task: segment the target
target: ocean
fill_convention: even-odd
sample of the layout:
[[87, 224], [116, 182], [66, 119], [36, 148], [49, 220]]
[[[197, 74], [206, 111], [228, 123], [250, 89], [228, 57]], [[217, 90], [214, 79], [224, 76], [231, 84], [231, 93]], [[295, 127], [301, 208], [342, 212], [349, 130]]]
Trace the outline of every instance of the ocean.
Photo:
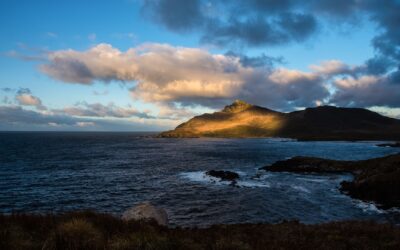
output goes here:
[[[376, 147], [377, 142], [302, 142], [286, 139], [221, 139], [211, 138], [177, 139], [153, 138], [151, 133], [63, 132], [1, 132], [0, 137], [0, 212], [49, 213], [87, 209], [119, 215], [128, 208], [142, 201], [149, 201], [167, 210], [171, 225], [188, 227], [195, 226], [205, 226], [221, 223], [256, 223], [267, 222], [274, 223], [286, 220], [298, 220], [304, 223], [316, 223], [352, 219], [387, 221], [400, 224], [400, 213], [398, 209], [382, 210], [373, 204], [353, 199], [337, 190], [342, 180], [351, 180], [352, 176], [348, 174], [315, 174], [271, 173], [257, 169], [266, 165], [298, 155], [320, 157], [345, 160], [358, 160], [383, 156], [399, 152], [399, 148]], [[235, 171], [241, 175], [236, 186], [207, 177], [204, 172], [211, 169]]]

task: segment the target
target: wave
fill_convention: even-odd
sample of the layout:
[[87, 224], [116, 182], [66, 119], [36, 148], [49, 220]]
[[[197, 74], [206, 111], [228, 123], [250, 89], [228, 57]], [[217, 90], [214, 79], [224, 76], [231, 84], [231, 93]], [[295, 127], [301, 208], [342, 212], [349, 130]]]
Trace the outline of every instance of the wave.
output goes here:
[[[208, 184], [221, 185], [232, 185], [232, 181], [223, 181], [218, 178], [217, 178], [207, 175], [205, 171], [197, 171], [193, 172], [185, 172], [180, 174], [180, 176], [191, 181]], [[267, 182], [259, 180], [247, 179], [244, 178], [244, 172], [239, 171], [235, 171], [241, 175], [241, 179], [237, 180], [234, 184], [233, 186], [239, 187], [256, 188], [269, 188], [271, 185]]]

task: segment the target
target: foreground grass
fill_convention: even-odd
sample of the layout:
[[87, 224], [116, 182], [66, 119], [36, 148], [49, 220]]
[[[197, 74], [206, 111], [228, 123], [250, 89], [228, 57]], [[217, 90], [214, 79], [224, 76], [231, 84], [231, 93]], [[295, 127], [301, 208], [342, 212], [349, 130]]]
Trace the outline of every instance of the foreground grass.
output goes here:
[[314, 225], [306, 225], [295, 222], [286, 222], [278, 224], [252, 224], [218, 225], [205, 229], [166, 228], [158, 225], [153, 222], [137, 221], [125, 222], [108, 214], [103, 214], [91, 212], [74, 212], [58, 215], [27, 215], [23, 214], [9, 215], [0, 215], [0, 249], [400, 249], [400, 228], [386, 224], [379, 224], [372, 222], [349, 221]]

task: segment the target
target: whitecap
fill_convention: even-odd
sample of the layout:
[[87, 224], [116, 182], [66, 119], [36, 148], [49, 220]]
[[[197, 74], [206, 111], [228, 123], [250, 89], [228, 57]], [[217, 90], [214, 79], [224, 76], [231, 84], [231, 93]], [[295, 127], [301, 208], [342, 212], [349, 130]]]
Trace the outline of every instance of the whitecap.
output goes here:
[[[232, 181], [222, 181], [218, 178], [207, 175], [205, 171], [197, 171], [193, 172], [185, 172], [180, 174], [180, 176], [184, 178], [194, 182], [211, 183], [217, 185], [232, 185]], [[255, 188], [260, 187], [265, 187], [269, 189], [270, 185], [269, 183], [256, 180], [253, 180], [241, 179], [236, 181], [234, 186], [241, 187]], [[244, 173], [239, 171], [236, 171], [242, 174], [242, 179], [243, 177]]]
[[372, 202], [366, 202], [358, 200], [356, 202], [355, 200], [355, 205], [359, 208], [363, 210], [365, 212], [371, 212], [380, 214], [385, 213], [385, 211], [381, 209], [380, 209]]
[[308, 189], [302, 186], [296, 185], [291, 185], [291, 189], [292, 187], [293, 189], [307, 193], [311, 193]]
[[269, 188], [270, 186], [270, 184], [265, 182], [253, 181], [238, 181], [236, 185], [240, 187], [256, 188], [260, 187]]

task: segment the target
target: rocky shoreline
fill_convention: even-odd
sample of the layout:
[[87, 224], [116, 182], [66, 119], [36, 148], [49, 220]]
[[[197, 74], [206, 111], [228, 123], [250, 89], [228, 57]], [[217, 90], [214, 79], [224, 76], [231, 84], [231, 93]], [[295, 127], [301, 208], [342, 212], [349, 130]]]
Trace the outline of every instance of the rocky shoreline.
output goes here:
[[354, 198], [368, 201], [372, 201], [382, 208], [400, 207], [400, 154], [395, 154], [384, 157], [358, 161], [342, 161], [311, 157], [294, 157], [290, 159], [276, 162], [270, 166], [266, 166], [260, 169], [268, 171], [279, 172], [310, 173], [350, 173], [354, 175], [353, 181], [345, 181], [341, 183], [340, 190]]

